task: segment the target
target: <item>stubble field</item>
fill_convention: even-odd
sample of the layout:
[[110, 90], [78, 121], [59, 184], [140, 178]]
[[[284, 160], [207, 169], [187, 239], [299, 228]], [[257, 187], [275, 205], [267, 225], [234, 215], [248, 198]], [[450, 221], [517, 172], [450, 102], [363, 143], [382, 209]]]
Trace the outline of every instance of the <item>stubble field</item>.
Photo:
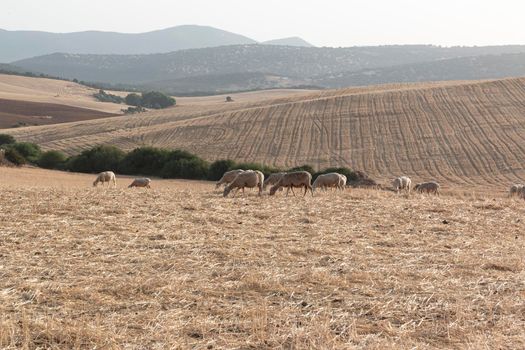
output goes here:
[[91, 188], [92, 176], [31, 169], [0, 169], [0, 348], [163, 349], [167, 348], [222, 349], [309, 348], [342, 349], [429, 348], [512, 349], [525, 348], [525, 322], [524, 201], [506, 199], [502, 193], [472, 194], [467, 191], [433, 198], [420, 195], [405, 196], [378, 190], [353, 189], [304, 197], [261, 196], [248, 191], [244, 197], [223, 199], [210, 182], [155, 180], [151, 190], [125, 188], [129, 179], [119, 179], [119, 189]]

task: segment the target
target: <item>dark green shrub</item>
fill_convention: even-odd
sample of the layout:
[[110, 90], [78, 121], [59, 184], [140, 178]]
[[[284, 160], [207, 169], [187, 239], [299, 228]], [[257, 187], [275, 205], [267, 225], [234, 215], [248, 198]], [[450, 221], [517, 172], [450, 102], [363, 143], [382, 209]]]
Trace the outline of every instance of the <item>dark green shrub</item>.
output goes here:
[[120, 164], [119, 171], [125, 174], [157, 175], [160, 176], [164, 166], [170, 157], [170, 151], [152, 147], [141, 147], [129, 152], [122, 160]]
[[312, 166], [308, 165], [301, 165], [303, 166], [298, 166], [290, 169], [286, 172], [302, 171], [306, 171], [310, 173], [310, 174], [314, 174], [315, 172], [314, 168]]
[[179, 159], [173, 159], [167, 162], [164, 167], [162, 171], [162, 177], [167, 178], [173, 178], [196, 179], [206, 179], [208, 175], [208, 163], [200, 158], [195, 157], [190, 159], [183, 158]]
[[14, 149], [23, 157], [29, 162], [36, 163], [41, 154], [41, 150], [39, 146], [33, 143], [25, 142], [15, 142], [14, 144], [10, 144], [9, 147]]
[[5, 159], [14, 164], [19, 166], [20, 165], [26, 164], [26, 160], [16, 149], [9, 147], [10, 148], [5, 148]]
[[237, 167], [235, 162], [231, 160], [217, 160], [210, 165], [208, 175], [208, 179], [214, 181], [221, 179], [222, 175], [226, 172]]
[[141, 96], [135, 93], [130, 93], [132, 94], [128, 94], [125, 99], [125, 103], [128, 105], [135, 106], [141, 106], [142, 104], [142, 100]]
[[98, 101], [105, 102], [115, 103], [120, 104], [125, 102], [125, 99], [119, 96], [112, 94], [106, 93], [104, 90], [100, 89], [98, 93], [93, 94], [93, 95]]
[[97, 146], [91, 149], [84, 151], [78, 155], [70, 158], [67, 162], [66, 167], [70, 171], [91, 173], [118, 169], [121, 162], [125, 155], [123, 151], [115, 147], [103, 145], [101, 146]]
[[148, 108], [159, 109], [166, 108], [175, 105], [176, 102], [175, 99], [160, 92], [154, 91], [142, 93], [141, 106]]
[[0, 145], [13, 144], [17, 141], [15, 139], [13, 136], [5, 134], [0, 134]]
[[66, 155], [59, 151], [51, 150], [45, 152], [41, 154], [37, 162], [38, 166], [49, 169], [62, 169], [64, 166], [67, 159]]

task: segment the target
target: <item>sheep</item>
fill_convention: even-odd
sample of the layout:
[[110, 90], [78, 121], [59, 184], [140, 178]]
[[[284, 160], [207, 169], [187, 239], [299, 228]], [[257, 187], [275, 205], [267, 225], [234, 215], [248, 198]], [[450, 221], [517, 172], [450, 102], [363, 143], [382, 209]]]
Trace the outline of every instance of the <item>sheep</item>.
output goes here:
[[151, 188], [150, 186], [151, 180], [148, 178], [136, 178], [138, 179], [134, 179], [134, 180], [128, 187], [128, 188], [137, 187], [142, 187]]
[[338, 187], [340, 189], [344, 191], [345, 188], [347, 183], [347, 177], [345, 175], [341, 174], [340, 175], [340, 181]]
[[223, 184], [227, 185], [233, 181], [237, 175], [245, 171], [242, 169], [234, 169], [236, 170], [231, 170], [224, 173], [220, 180], [216, 183], [216, 189], [220, 187]]
[[270, 191], [270, 195], [274, 195], [277, 190], [283, 187], [287, 187], [287, 191], [286, 195], [288, 195], [290, 188], [295, 197], [295, 194], [293, 190], [294, 187], [298, 188], [305, 187], [304, 197], [309, 189], [313, 195], [313, 189], [311, 185], [312, 176], [309, 172], [303, 171], [296, 171], [298, 172], [293, 172], [285, 174], [282, 177], [275, 185], [271, 187]]
[[524, 192], [525, 194], [525, 185], [521, 184], [515, 184], [511, 186], [509, 192], [509, 197], [517, 196], [520, 197]]
[[272, 186], [276, 184], [286, 173], [287, 172], [280, 172], [278, 173], [274, 173], [269, 176], [264, 182], [263, 186], [263, 190], [267, 190], [266, 189], [268, 185]]
[[398, 194], [400, 190], [405, 190], [410, 193], [411, 187], [411, 179], [406, 176], [402, 176], [397, 178], [392, 181], [392, 185], [394, 189]]
[[415, 185], [414, 190], [420, 193], [432, 193], [438, 195], [439, 195], [439, 193], [440, 185], [436, 182], [431, 181], [433, 182], [419, 183]]
[[240, 189], [244, 190], [245, 187], [251, 188], [258, 187], [259, 189], [259, 195], [261, 195], [263, 186], [264, 179], [264, 175], [259, 171], [247, 170], [240, 173], [235, 177], [235, 179], [224, 188], [223, 197], [225, 197], [230, 193], [232, 189], [236, 189], [236, 193]]
[[106, 171], [104, 172], [99, 173], [96, 179], [93, 183], [94, 188], [95, 187], [97, 186], [99, 182], [103, 184], [102, 185], [103, 187], [106, 181], [108, 184], [108, 188], [111, 184], [112, 181], [113, 183], [115, 188], [117, 187], [116, 182], [116, 177], [113, 171]]
[[333, 187], [340, 188], [341, 184], [343, 181], [342, 175], [338, 173], [332, 172], [334, 173], [330, 173], [319, 175], [316, 179], [313, 184], [313, 190], [314, 190], [319, 187], [324, 189], [327, 187]]

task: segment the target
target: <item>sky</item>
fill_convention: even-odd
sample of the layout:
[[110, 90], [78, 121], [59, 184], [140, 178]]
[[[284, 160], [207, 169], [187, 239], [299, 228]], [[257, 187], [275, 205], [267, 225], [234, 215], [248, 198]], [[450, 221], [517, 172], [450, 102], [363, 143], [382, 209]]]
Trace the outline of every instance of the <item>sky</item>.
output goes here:
[[143, 32], [187, 24], [207, 25], [244, 35], [259, 41], [295, 36], [299, 36], [317, 46], [348, 46], [402, 44], [431, 44], [447, 46], [462, 45], [486, 45], [525, 44], [525, 0], [348, 0], [220, 0], [146, 0], [0, 0], [0, 28], [8, 30], [37, 30], [55, 32], [69, 32], [89, 30], [113, 31], [131, 33]]

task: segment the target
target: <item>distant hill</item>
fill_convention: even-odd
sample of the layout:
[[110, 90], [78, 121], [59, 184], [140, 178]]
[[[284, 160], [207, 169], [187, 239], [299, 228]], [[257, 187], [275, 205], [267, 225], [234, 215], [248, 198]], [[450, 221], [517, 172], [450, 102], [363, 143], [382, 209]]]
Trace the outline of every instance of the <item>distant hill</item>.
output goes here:
[[184, 25], [161, 30], [135, 34], [95, 31], [90, 31], [70, 33], [53, 33], [37, 31], [12, 31], [0, 30], [0, 62], [6, 63], [26, 58], [59, 52], [85, 54], [144, 54], [168, 52], [185, 49], [256, 43], [256, 41], [244, 36], [207, 26]]
[[454, 80], [493, 79], [509, 77], [518, 77], [525, 76], [525, 53], [517, 54], [490, 55], [470, 57], [465, 57], [411, 64], [363, 70], [356, 72], [344, 72], [329, 76], [320, 76], [312, 79], [317, 85], [334, 88], [391, 83]]
[[303, 39], [299, 37], [288, 37], [290, 38], [285, 38], [272, 40], [261, 42], [261, 44], [266, 45], [276, 45], [287, 46], [308, 47], [314, 47], [314, 46]]
[[396, 82], [496, 78], [524, 74], [519, 56], [505, 56], [509, 54], [525, 55], [525, 46], [461, 47], [442, 47], [426, 45], [405, 45], [340, 48], [324, 48], [250, 44], [183, 50], [161, 54], [139, 55], [90, 55], [58, 53], [17, 61], [13, 64], [28, 70], [72, 79], [109, 84], [124, 84], [130, 86], [146, 86], [172, 92], [210, 91], [217, 92], [270, 88], [278, 88], [301, 85], [316, 86], [328, 88]]

